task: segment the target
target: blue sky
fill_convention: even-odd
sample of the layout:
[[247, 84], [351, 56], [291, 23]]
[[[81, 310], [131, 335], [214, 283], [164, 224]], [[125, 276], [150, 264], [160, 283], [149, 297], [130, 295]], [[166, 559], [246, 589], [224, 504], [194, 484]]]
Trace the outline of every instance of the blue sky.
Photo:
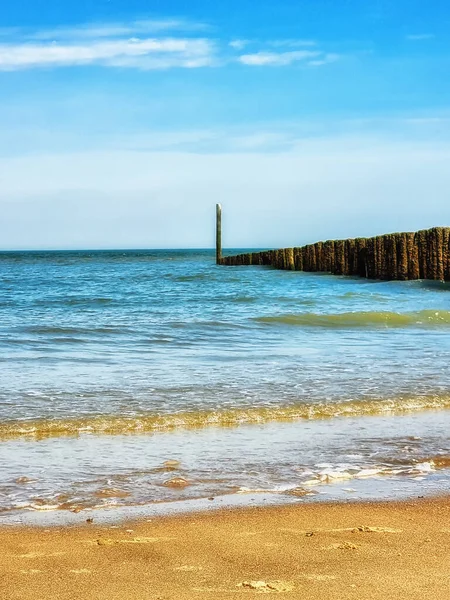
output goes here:
[[450, 9], [446, 1], [388, 0], [205, 1], [81, 0], [19, 0], [2, 8], [0, 19], [0, 248], [153, 247], [204, 247], [213, 245], [214, 203], [220, 200], [224, 208], [224, 245], [263, 247], [296, 245], [327, 238], [366, 235], [450, 224], [450, 78]]

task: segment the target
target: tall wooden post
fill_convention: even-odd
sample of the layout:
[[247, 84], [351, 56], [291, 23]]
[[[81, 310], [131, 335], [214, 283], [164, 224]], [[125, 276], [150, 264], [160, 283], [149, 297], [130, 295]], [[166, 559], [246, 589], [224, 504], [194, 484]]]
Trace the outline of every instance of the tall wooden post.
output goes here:
[[222, 211], [221, 204], [216, 204], [216, 263], [217, 265], [221, 264], [222, 260]]

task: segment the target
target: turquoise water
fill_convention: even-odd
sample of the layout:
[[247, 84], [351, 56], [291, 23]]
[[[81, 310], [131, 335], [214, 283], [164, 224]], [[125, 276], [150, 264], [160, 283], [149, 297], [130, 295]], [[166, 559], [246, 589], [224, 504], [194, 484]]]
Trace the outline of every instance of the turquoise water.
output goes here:
[[450, 287], [440, 282], [377, 282], [325, 275], [279, 271], [256, 267], [216, 267], [211, 251], [100, 251], [96, 252], [0, 253], [0, 512], [21, 514], [26, 510], [75, 510], [111, 506], [132, 506], [247, 493], [295, 494], [299, 501], [321, 494], [359, 493], [371, 496], [400, 493], [420, 484], [423, 492], [448, 489], [450, 460]]

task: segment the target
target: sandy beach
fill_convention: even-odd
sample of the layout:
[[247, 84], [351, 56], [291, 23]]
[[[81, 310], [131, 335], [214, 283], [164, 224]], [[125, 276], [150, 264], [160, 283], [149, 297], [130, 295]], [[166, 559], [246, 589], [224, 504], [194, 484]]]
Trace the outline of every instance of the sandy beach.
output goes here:
[[85, 521], [82, 526], [61, 528], [2, 528], [0, 536], [0, 597], [4, 600], [92, 599], [125, 600], [163, 600], [252, 597], [257, 594], [283, 594], [291, 598], [351, 599], [446, 599], [450, 597], [450, 498], [390, 503], [311, 504], [282, 507], [229, 510], [100, 526]]

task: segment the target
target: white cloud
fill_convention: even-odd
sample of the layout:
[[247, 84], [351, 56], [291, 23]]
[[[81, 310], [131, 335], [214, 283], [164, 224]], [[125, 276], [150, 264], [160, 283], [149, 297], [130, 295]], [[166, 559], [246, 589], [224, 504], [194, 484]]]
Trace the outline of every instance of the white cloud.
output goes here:
[[276, 48], [288, 48], [311, 47], [317, 46], [317, 42], [313, 40], [297, 39], [288, 38], [288, 39], [267, 40], [263, 41], [254, 39], [255, 40], [243, 39], [234, 39], [227, 45], [237, 50], [241, 50], [249, 45], [258, 46], [264, 45], [265, 47]]
[[243, 64], [249, 66], [270, 66], [274, 67], [291, 65], [296, 62], [303, 62], [308, 66], [317, 67], [329, 64], [335, 62], [341, 58], [340, 55], [332, 53], [325, 53], [319, 50], [315, 51], [303, 50], [298, 51], [280, 52], [262, 51], [250, 54], [241, 55], [238, 60]]
[[229, 46], [237, 50], [241, 50], [245, 47], [250, 43], [249, 40], [240, 39], [236, 39], [229, 42]]
[[74, 27], [66, 27], [62, 26], [57, 28], [34, 32], [26, 34], [26, 38], [37, 40], [86, 39], [92, 39], [151, 34], [158, 34], [162, 32], [173, 31], [194, 31], [207, 29], [207, 25], [200, 23], [192, 23], [187, 21], [171, 19], [162, 19], [160, 20], [139, 20], [122, 23], [118, 22], [114, 23], [91, 23]]
[[42, 67], [60, 67], [78, 65], [90, 65], [115, 66], [148, 69], [161, 69], [173, 67], [184, 67], [189, 68], [207, 66], [212, 64], [215, 51], [215, 41], [202, 37], [193, 37], [192, 32], [207, 29], [206, 25], [178, 19], [162, 19], [158, 20], [138, 20], [127, 22], [93, 23], [83, 24], [72, 27], [62, 26], [51, 29], [33, 30], [29, 28], [0, 28], [0, 71], [9, 71]]
[[318, 51], [308, 51], [298, 51], [282, 52], [280, 53], [263, 51], [251, 54], [247, 54], [239, 56], [239, 60], [242, 64], [250, 66], [286, 66], [299, 61], [306, 61], [309, 59], [315, 59], [319, 60], [323, 54]]
[[53, 28], [45, 28], [41, 30], [35, 30], [29, 27], [0, 27], [0, 38], [8, 38], [23, 41], [51, 41], [96, 39], [122, 37], [142, 35], [147, 36], [171, 32], [191, 32], [206, 31], [210, 28], [208, 24], [199, 22], [193, 22], [181, 19], [143, 19], [124, 22], [108, 22], [88, 23], [71, 26], [57, 26]]
[[125, 66], [146, 69], [157, 69], [173, 67], [187, 67], [206, 66], [212, 63], [214, 51], [213, 43], [206, 39], [176, 38], [167, 38], [157, 39], [153, 38], [139, 39], [133, 38], [125, 40], [88, 41], [84, 43], [64, 44], [51, 43], [9, 44], [0, 44], [0, 70], [7, 71], [39, 67], [59, 67], [63, 66], [99, 64], [106, 66]]
[[[157, 20], [136, 20], [128, 22], [90, 23], [71, 27], [61, 26], [51, 29], [32, 30], [28, 28], [0, 28], [0, 71], [12, 71], [37, 68], [53, 68], [85, 65], [142, 69], [195, 68], [214, 66], [218, 67], [237, 60], [243, 65], [254, 66], [285, 66], [301, 61], [312, 66], [320, 66], [337, 60], [337, 55], [327, 54], [318, 48], [316, 41], [288, 38], [262, 42], [238, 38], [220, 42], [205, 35], [200, 37], [192, 32], [209, 29], [207, 25], [178, 19], [161, 19]], [[242, 50], [251, 44], [256, 49], [243, 55]], [[230, 48], [242, 56], [230, 56]]]
[[410, 41], [422, 41], [429, 40], [435, 38], [434, 34], [425, 33], [423, 34], [414, 34], [408, 35], [407, 34], [406, 39]]
[[332, 53], [328, 53], [317, 59], [309, 61], [307, 65], [315, 67], [326, 65], [338, 61], [341, 57], [340, 55]]

